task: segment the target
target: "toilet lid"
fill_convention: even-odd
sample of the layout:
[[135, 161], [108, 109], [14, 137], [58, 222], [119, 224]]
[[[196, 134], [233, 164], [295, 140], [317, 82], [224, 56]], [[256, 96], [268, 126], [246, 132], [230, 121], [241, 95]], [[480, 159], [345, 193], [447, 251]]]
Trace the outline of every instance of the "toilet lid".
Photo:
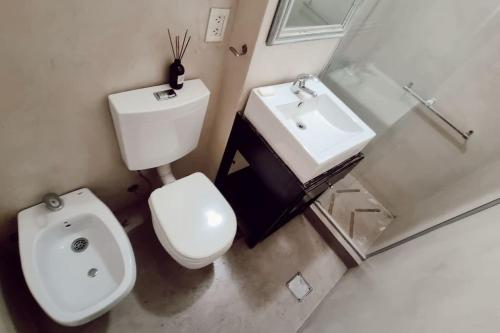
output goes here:
[[198, 172], [157, 189], [151, 194], [150, 205], [172, 248], [182, 256], [194, 259], [202, 259], [213, 255], [227, 246], [233, 241], [236, 233], [236, 217], [231, 207], [222, 195], [206, 176]]

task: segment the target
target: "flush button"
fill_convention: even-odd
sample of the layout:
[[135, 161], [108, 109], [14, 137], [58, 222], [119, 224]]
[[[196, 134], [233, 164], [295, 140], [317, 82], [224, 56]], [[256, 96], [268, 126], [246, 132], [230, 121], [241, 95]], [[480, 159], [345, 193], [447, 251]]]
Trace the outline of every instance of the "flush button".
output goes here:
[[177, 96], [176, 92], [172, 89], [168, 89], [162, 91], [154, 92], [154, 95], [158, 101], [165, 100], [173, 98]]

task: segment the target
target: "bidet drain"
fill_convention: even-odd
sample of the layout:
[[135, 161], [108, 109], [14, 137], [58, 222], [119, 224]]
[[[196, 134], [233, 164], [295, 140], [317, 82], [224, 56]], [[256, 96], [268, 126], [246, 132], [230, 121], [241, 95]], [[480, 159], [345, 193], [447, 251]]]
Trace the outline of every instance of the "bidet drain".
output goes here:
[[85, 251], [87, 248], [89, 243], [88, 239], [82, 237], [76, 239], [72, 242], [71, 247], [72, 251], [78, 253]]

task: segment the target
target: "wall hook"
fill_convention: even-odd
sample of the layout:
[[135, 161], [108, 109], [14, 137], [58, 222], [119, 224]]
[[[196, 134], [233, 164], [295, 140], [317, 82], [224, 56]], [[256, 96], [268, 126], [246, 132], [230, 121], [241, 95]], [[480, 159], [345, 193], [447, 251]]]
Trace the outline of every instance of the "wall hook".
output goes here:
[[243, 44], [241, 50], [241, 51], [236, 50], [233, 46], [230, 46], [229, 49], [234, 55], [238, 57], [241, 56], [245, 55], [247, 53], [248, 49], [246, 44]]

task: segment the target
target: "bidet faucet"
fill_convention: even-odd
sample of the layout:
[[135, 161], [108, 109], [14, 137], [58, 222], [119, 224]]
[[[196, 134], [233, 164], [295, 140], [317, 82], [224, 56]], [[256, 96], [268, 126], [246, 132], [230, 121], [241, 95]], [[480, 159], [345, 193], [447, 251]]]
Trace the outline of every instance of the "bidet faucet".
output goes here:
[[305, 85], [307, 81], [311, 79], [316, 80], [317, 80], [317, 78], [311, 74], [299, 74], [294, 82], [291, 87], [291, 89], [294, 94], [298, 94], [302, 91], [312, 96], [312, 97], [316, 97], [319, 95], [315, 91], [309, 88]]
[[54, 193], [48, 193], [43, 197], [43, 201], [47, 209], [51, 211], [57, 211], [63, 208], [64, 206], [64, 202], [62, 198], [58, 195]]

